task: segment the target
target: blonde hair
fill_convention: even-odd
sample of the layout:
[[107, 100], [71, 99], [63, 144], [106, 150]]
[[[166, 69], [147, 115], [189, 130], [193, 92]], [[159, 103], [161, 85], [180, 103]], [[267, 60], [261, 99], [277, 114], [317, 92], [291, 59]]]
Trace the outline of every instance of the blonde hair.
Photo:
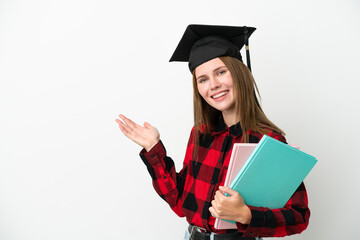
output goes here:
[[[235, 106], [239, 115], [240, 123], [243, 134], [242, 141], [247, 143], [249, 140], [249, 134], [250, 130], [265, 134], [272, 130], [277, 131], [284, 135], [286, 134], [267, 118], [262, 109], [258, 100], [257, 95], [260, 96], [256, 83], [249, 69], [239, 60], [232, 57], [225, 56], [219, 58], [225, 65], [228, 69], [232, 77], [235, 96], [236, 101]], [[194, 140], [198, 140], [199, 134], [204, 134], [211, 133], [214, 129], [215, 125], [221, 114], [221, 112], [210, 106], [200, 95], [198, 91], [195, 71], [193, 71], [193, 89], [194, 123], [195, 132], [194, 136]], [[198, 150], [197, 143], [195, 147], [196, 152]]]

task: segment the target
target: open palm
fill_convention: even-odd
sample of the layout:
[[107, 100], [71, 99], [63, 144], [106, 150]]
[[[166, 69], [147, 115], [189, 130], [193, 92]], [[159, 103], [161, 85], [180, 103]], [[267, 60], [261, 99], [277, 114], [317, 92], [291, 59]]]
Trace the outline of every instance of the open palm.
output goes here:
[[160, 135], [157, 129], [150, 124], [146, 122], [145, 121], [144, 126], [139, 125], [134, 122], [128, 118], [127, 119], [124, 115], [120, 114], [119, 117], [121, 118], [115, 120], [119, 125], [120, 130], [124, 133], [123, 134], [133, 141], [139, 145], [143, 147], [148, 151], [159, 142], [160, 136]]

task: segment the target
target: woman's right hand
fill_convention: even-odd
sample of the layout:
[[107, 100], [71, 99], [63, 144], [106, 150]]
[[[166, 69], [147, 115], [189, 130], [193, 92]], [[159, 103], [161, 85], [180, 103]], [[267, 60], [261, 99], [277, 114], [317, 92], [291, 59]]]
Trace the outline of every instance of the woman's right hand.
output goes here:
[[153, 147], [158, 143], [160, 139], [160, 135], [157, 129], [148, 123], [144, 121], [144, 127], [137, 124], [131, 120], [125, 117], [125, 116], [121, 114], [119, 115], [120, 119], [115, 120], [119, 125], [120, 130], [124, 133], [123, 134], [136, 143], [142, 147], [145, 148], [146, 151], [150, 151], [152, 147]]

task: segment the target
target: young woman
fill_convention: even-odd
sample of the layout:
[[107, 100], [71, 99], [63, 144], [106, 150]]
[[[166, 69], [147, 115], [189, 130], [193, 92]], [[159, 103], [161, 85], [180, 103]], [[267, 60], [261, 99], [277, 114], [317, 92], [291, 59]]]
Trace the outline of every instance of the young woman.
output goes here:
[[[166, 155], [166, 150], [160, 139], [160, 135], [156, 128], [146, 122], [141, 126], [120, 114], [120, 119], [116, 120], [123, 134], [144, 148], [140, 153], [142, 159], [152, 177], [155, 190], [170, 206], [175, 213], [181, 217], [185, 217], [190, 225], [184, 239], [253, 239], [261, 237], [280, 237], [302, 232], [307, 227], [310, 215], [305, 187], [302, 183], [284, 207], [279, 209], [271, 209], [246, 205], [240, 194], [227, 187], [223, 187], [233, 144], [243, 142], [257, 143], [266, 134], [285, 143], [284, 133], [265, 116], [256, 97], [257, 87], [250, 71], [243, 63], [239, 50], [242, 46], [247, 44], [247, 39], [255, 28], [200, 25], [189, 25], [171, 60], [178, 61], [189, 61], [189, 68], [193, 75], [194, 97], [194, 126], [191, 132], [182, 169], [177, 173], [171, 158]], [[236, 221], [237, 229], [218, 230], [214, 228], [215, 218]]]

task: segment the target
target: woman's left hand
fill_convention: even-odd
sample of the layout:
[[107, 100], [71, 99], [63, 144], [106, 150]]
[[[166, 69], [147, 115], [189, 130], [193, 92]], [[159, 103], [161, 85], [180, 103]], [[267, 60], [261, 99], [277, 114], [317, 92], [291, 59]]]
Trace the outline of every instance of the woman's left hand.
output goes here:
[[[239, 193], [227, 187], [220, 186], [218, 191], [216, 191], [214, 199], [211, 203], [212, 203], [212, 207], [209, 208], [209, 211], [217, 218], [239, 222], [243, 224], [249, 224], [251, 220], [252, 215], [249, 207], [245, 204], [243, 199]], [[224, 196], [225, 193], [229, 194], [231, 196]]]

